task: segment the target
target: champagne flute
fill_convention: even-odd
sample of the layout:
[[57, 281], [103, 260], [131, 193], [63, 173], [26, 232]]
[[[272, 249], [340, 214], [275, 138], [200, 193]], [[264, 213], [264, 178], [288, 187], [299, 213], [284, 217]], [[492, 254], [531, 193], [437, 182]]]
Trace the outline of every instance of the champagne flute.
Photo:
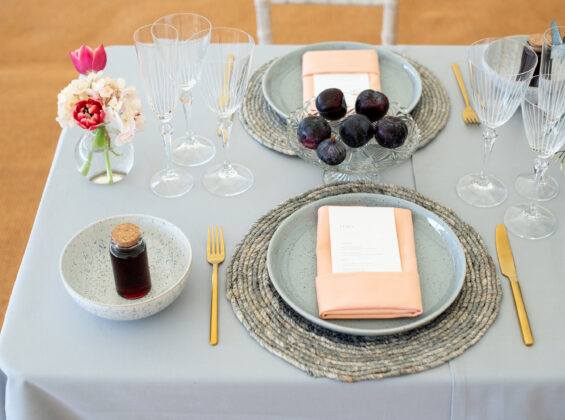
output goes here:
[[150, 181], [150, 187], [156, 195], [169, 198], [180, 196], [189, 192], [193, 185], [193, 178], [186, 170], [174, 167], [171, 157], [171, 138], [173, 131], [171, 123], [175, 109], [177, 98], [177, 87], [175, 82], [178, 57], [178, 33], [173, 26], [165, 24], [154, 24], [141, 27], [134, 34], [134, 39], [139, 67], [145, 91], [152, 111], [160, 122], [160, 131], [164, 142], [167, 166], [153, 175]]
[[[543, 109], [547, 116], [549, 127], [556, 126], [565, 113], [565, 79], [560, 79], [549, 74], [541, 74], [532, 78], [537, 88], [529, 88], [526, 94], [526, 98], [537, 101], [538, 106]], [[556, 197], [559, 192], [559, 184], [555, 178], [546, 174], [548, 168], [553, 154], [538, 154], [534, 163], [534, 172], [520, 174], [515, 181], [515, 188], [521, 195], [529, 199], [539, 201], [547, 201]]]
[[516, 111], [525, 93], [537, 63], [537, 57], [533, 49], [527, 45], [526, 41], [513, 38], [489, 38], [472, 43], [468, 53], [468, 59], [471, 77], [472, 95], [474, 106], [482, 125], [484, 142], [483, 166], [480, 172], [466, 175], [460, 179], [456, 187], [458, 195], [467, 203], [477, 207], [492, 207], [500, 204], [506, 199], [507, 190], [504, 184], [497, 178], [486, 173], [487, 163], [497, 136], [496, 129], [506, 123]]
[[243, 193], [253, 185], [254, 177], [250, 169], [241, 164], [230, 162], [227, 156], [227, 150], [231, 134], [232, 124], [230, 117], [240, 106], [244, 97], [250, 73], [254, 42], [252, 37], [244, 31], [231, 28], [213, 28], [211, 32], [211, 40], [203, 66], [202, 80], [205, 101], [207, 105], [218, 117], [222, 133], [224, 157], [223, 163], [215, 166], [205, 173], [202, 184], [211, 192], [221, 196], [233, 196]]
[[201, 80], [202, 62], [209, 46], [211, 25], [210, 21], [204, 17], [193, 13], [176, 13], [159, 18], [155, 23], [164, 23], [175, 27], [179, 35], [178, 51], [179, 57], [177, 76], [177, 81], [180, 91], [180, 99], [184, 113], [186, 127], [184, 135], [173, 140], [172, 145], [172, 159], [177, 164], [187, 166], [194, 166], [201, 165], [211, 160], [216, 155], [216, 148], [209, 138], [194, 134], [191, 121], [193, 96], [192, 89]]
[[[532, 94], [527, 94], [522, 103], [522, 115], [527, 139], [530, 147], [539, 159], [549, 159], [565, 142], [565, 118], [557, 118], [543, 106], [544, 102], [543, 97], [545, 92], [540, 89]], [[541, 239], [551, 235], [557, 228], [557, 220], [553, 213], [544, 207], [537, 205], [534, 200], [529, 203], [514, 205], [507, 210], [504, 216], [504, 223], [511, 232], [520, 237], [528, 239]], [[536, 170], [536, 180], [539, 184], [541, 178], [538, 170]], [[540, 85], [543, 79], [539, 79]]]

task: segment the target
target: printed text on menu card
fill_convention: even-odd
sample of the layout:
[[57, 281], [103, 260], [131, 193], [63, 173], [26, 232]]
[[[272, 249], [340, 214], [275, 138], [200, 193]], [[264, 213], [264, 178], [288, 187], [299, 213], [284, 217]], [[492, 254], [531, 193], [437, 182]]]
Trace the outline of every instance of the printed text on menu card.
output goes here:
[[398, 272], [402, 271], [400, 258], [396, 225], [393, 208], [373, 207], [349, 207], [329, 206], [329, 216], [332, 268], [332, 273], [367, 272]]

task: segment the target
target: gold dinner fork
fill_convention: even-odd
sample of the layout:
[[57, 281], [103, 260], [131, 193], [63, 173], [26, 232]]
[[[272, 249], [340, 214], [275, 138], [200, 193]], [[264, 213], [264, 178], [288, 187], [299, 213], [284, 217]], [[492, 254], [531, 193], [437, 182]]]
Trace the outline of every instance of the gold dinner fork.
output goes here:
[[219, 229], [213, 226], [208, 228], [207, 247], [207, 261], [213, 265], [212, 286], [211, 314], [210, 323], [210, 345], [216, 345], [218, 341], [218, 265], [224, 261], [225, 255], [223, 229], [220, 225]]
[[463, 111], [463, 119], [465, 124], [479, 124], [480, 122], [478, 117], [475, 111], [470, 105], [468, 97], [463, 81], [458, 64], [456, 63], [452, 63], [452, 67], [459, 85], [462, 94], [465, 102], [466, 107]]

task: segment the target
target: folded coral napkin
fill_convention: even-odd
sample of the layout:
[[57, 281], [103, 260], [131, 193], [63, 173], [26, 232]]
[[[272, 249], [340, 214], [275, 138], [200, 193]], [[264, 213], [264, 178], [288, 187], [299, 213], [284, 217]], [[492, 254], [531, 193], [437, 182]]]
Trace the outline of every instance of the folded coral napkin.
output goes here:
[[411, 211], [407, 209], [394, 208], [394, 215], [402, 271], [396, 272], [364, 272], [342, 273], [336, 274], [332, 272], [329, 206], [322, 206], [318, 211], [317, 244], [316, 250], [317, 262], [316, 290], [320, 318], [326, 319], [349, 319], [413, 317], [422, 314], [422, 304], [420, 286], [415, 249], [412, 216]]
[[366, 49], [364, 50], [333, 50], [309, 51], [303, 54], [302, 61], [303, 91], [303, 95], [304, 103], [316, 95], [314, 87], [314, 76], [324, 74], [368, 74], [369, 88], [381, 91], [380, 78], [379, 61], [377, 51], [372, 49]]

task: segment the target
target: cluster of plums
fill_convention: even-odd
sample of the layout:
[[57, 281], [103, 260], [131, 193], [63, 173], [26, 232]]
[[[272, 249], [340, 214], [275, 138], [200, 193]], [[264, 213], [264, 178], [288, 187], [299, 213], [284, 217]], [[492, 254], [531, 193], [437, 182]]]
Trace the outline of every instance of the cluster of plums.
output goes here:
[[[339, 125], [339, 133], [342, 141], [349, 147], [356, 148], [364, 146], [374, 136], [379, 145], [386, 148], [396, 148], [404, 144], [409, 131], [405, 123], [400, 118], [386, 115], [389, 108], [389, 100], [383, 93], [370, 89], [366, 89], [357, 96], [355, 107], [355, 114], [350, 115], [341, 121]], [[344, 161], [346, 156], [346, 147], [332, 135], [331, 128], [327, 120], [335, 121], [344, 117], [347, 112], [347, 105], [342, 91], [336, 88], [331, 88], [323, 91], [317, 96], [315, 104], [320, 116], [307, 116], [300, 122], [297, 132], [299, 141], [307, 148], [316, 150], [318, 157], [328, 165], [337, 165]]]

